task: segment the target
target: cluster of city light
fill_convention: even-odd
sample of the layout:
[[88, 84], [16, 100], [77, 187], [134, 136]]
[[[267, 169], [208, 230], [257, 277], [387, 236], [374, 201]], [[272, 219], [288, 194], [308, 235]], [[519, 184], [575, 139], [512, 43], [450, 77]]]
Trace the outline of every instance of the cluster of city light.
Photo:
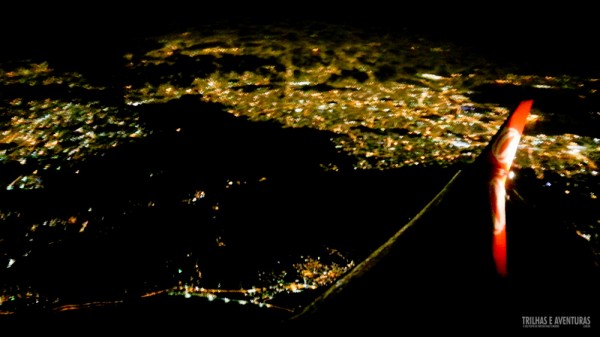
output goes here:
[[[210, 301], [219, 301], [244, 305], [248, 304], [280, 310], [292, 311], [295, 309], [280, 306], [272, 303], [280, 293], [297, 293], [307, 290], [311, 290], [330, 285], [355, 265], [352, 261], [347, 261], [337, 250], [329, 249], [330, 256], [322, 258], [303, 257], [301, 262], [293, 264], [295, 275], [291, 275], [294, 280], [290, 281], [290, 275], [286, 272], [279, 273], [277, 277], [266, 285], [247, 288], [237, 289], [206, 288], [201, 286], [182, 283], [172, 288], [148, 293], [142, 297], [148, 297], [166, 294], [173, 296], [181, 296], [186, 298], [197, 297], [204, 298]], [[192, 283], [202, 283], [201, 277], [192, 280]], [[333, 261], [334, 258], [346, 262], [343, 265]]]
[[0, 71], [0, 85], [25, 85], [27, 86], [66, 85], [72, 88], [76, 87], [88, 90], [100, 90], [105, 88], [100, 87], [96, 87], [87, 82], [81, 74], [73, 72], [57, 72], [52, 68], [48, 62], [34, 62], [24, 61], [13, 65], [8, 69], [4, 66]]
[[[31, 164], [41, 170], [54, 169], [58, 170], [119, 145], [137, 138], [145, 137], [146, 133], [142, 126], [138, 124], [138, 118], [133, 114], [113, 106], [109, 106], [97, 101], [85, 101], [80, 97], [67, 98], [69, 92], [74, 88], [84, 90], [103, 90], [103, 87], [93, 87], [82, 79], [81, 75], [74, 73], [62, 73], [54, 71], [48, 63], [24, 63], [9, 71], [0, 71], [0, 85], [10, 86], [21, 85], [23, 89], [13, 93], [9, 92], [3, 106], [3, 124], [0, 130], [0, 162], [17, 162], [21, 164]], [[34, 189], [43, 188], [43, 183], [37, 171], [15, 177], [8, 186], [3, 186], [8, 189]], [[65, 94], [65, 98], [58, 98], [46, 95], [43, 87], [52, 86], [57, 90], [62, 90]]]
[[81, 160], [88, 156], [114, 147], [133, 138], [144, 136], [144, 131], [137, 123], [135, 117], [126, 117], [113, 107], [102, 106], [98, 102], [76, 103], [49, 98], [42, 100], [32, 100], [28, 101], [18, 100], [13, 101], [10, 112], [11, 118], [0, 133], [0, 142], [7, 147], [0, 152], [0, 161], [15, 161], [24, 164], [30, 161], [46, 163], [53, 161], [64, 163]]
[[[149, 66], [173, 65], [173, 55], [192, 59], [213, 55], [204, 66], [215, 71], [203, 77], [195, 77], [189, 85], [174, 85], [175, 79], [164, 78], [162, 85], [127, 86], [126, 99], [131, 105], [141, 102], [162, 102], [192, 94], [200, 95], [204, 101], [223, 103], [230, 113], [259, 121], [276, 120], [286, 127], [306, 127], [334, 132], [339, 136], [332, 138], [333, 146], [356, 158], [356, 169], [386, 169], [412, 165], [443, 165], [473, 160], [496, 132], [512, 107], [470, 102], [468, 96], [473, 86], [486, 83], [501, 85], [530, 86], [538, 89], [549, 90], [590, 87], [590, 94], [594, 89], [596, 80], [562, 76], [519, 75], [509, 72], [502, 74], [485, 60], [462, 54], [457, 47], [449, 45], [429, 45], [424, 41], [418, 43], [396, 36], [382, 36], [376, 41], [368, 40], [352, 31], [322, 32], [324, 36], [338, 35], [336, 40], [324, 38], [313, 32], [294, 32], [301, 35], [293, 44], [286, 41], [288, 30], [269, 27], [268, 38], [231, 29], [204, 34], [192, 31], [156, 38], [162, 45], [143, 54], [127, 54], [131, 71], [142, 71]], [[572, 150], [553, 143], [537, 141], [528, 135], [524, 147], [537, 143], [533, 149], [552, 157], [553, 167], [566, 175], [572, 174], [563, 162], [573, 161]], [[577, 154], [588, 171], [593, 169], [593, 153], [597, 151], [596, 140], [581, 136], [575, 143], [582, 147]], [[234, 56], [252, 58], [256, 66], [228, 65], [223, 59]], [[459, 55], [463, 61], [449, 64], [443, 60], [450, 55]], [[392, 68], [392, 75], [382, 75], [382, 65]], [[540, 168], [549, 162], [541, 158], [532, 165]], [[524, 163], [524, 158], [516, 158], [516, 167]]]
[[565, 134], [555, 135], [538, 134], [534, 136], [525, 134], [522, 138], [522, 143], [521, 147], [523, 151], [518, 152], [517, 157], [517, 166], [531, 168], [536, 172], [539, 179], [544, 179], [544, 172], [558, 172], [566, 178], [571, 178], [577, 175], [586, 175], [597, 176], [600, 171], [597, 163], [600, 163], [600, 138], [587, 137], [566, 133]]
[[[347, 261], [343, 255], [336, 250], [328, 249], [329, 255], [315, 258], [311, 257], [301, 257], [302, 262], [296, 263], [288, 270], [295, 270], [295, 280], [289, 281], [290, 275], [286, 272], [279, 273], [279, 277], [266, 285], [237, 289], [209, 288], [199, 285], [204, 282], [198, 264], [193, 266], [187, 282], [179, 281], [177, 285], [170, 288], [155, 290], [144, 293], [139, 297], [144, 298], [164, 295], [188, 298], [194, 297], [203, 298], [209, 301], [219, 301], [241, 305], [253, 305], [270, 309], [283, 310], [291, 312], [294, 308], [284, 307], [271, 302], [281, 293], [297, 293], [307, 290], [311, 290], [330, 285], [355, 265], [353, 261]], [[64, 303], [59, 299], [49, 300], [31, 289], [20, 290], [16, 285], [16, 290], [4, 288], [0, 296], [0, 315], [14, 314], [18, 308], [30, 306], [38, 306], [37, 310], [44, 309], [60, 312], [75, 310], [82, 310], [95, 307], [114, 306], [124, 303], [123, 299], [108, 300], [101, 300], [83, 303]], [[178, 269], [176, 274], [187, 274], [184, 270]], [[341, 265], [337, 260], [345, 262]]]
[[37, 310], [44, 308], [49, 309], [58, 302], [56, 301], [52, 301], [42, 295], [30, 287], [15, 285], [16, 286], [0, 288], [0, 316], [5, 315], [14, 315], [19, 309], [28, 308], [34, 308]]

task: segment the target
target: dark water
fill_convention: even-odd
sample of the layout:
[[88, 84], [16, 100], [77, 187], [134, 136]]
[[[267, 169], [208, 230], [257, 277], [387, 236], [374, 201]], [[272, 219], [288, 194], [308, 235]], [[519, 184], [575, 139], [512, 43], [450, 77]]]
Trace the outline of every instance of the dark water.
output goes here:
[[[558, 29], [539, 16], [527, 19], [529, 29], [499, 28], [512, 23], [509, 13], [488, 17], [453, 11], [444, 15], [417, 8], [405, 16], [386, 15], [383, 7], [371, 6], [368, 12], [308, 12], [303, 16], [276, 20], [264, 12], [250, 20], [236, 11], [236, 17], [182, 14], [176, 9], [131, 17], [126, 10], [110, 24], [110, 16], [73, 16], [53, 12], [58, 24], [42, 12], [30, 13], [35, 33], [16, 31], [4, 39], [10, 48], [0, 63], [2, 118], [0, 185], [0, 311], [10, 320], [50, 317], [52, 322], [102, 322], [117, 318], [139, 324], [152, 320], [209, 322], [227, 317], [251, 317], [256, 324], [270, 324], [291, 315], [365, 257], [419, 211], [459, 169], [469, 167], [512, 108], [522, 99], [534, 98], [533, 119], [529, 122], [514, 167], [516, 174], [510, 195], [518, 214], [534, 214], [514, 221], [529, 225], [514, 242], [517, 272], [536, 288], [554, 266], [572, 265], [579, 279], [568, 284], [581, 289], [582, 310], [557, 306], [546, 310], [524, 306], [521, 315], [592, 315], [586, 300], [594, 298], [588, 266], [597, 266], [600, 239], [598, 206], [600, 129], [598, 68], [584, 42], [594, 27], [582, 26]], [[392, 291], [397, 274], [381, 284], [363, 286], [364, 308]], [[539, 242], [550, 242], [563, 235], [574, 250], [553, 249]], [[459, 195], [453, 203], [470, 217], [470, 195]], [[338, 317], [324, 316], [330, 324], [349, 324]], [[425, 252], [422, 260], [425, 265], [440, 248]], [[520, 326], [520, 316], [514, 311], [509, 326]], [[470, 35], [480, 26], [489, 38]], [[163, 18], [175, 12], [181, 20]], [[436, 321], [441, 309], [430, 313]], [[424, 272], [416, 266], [406, 272]]]

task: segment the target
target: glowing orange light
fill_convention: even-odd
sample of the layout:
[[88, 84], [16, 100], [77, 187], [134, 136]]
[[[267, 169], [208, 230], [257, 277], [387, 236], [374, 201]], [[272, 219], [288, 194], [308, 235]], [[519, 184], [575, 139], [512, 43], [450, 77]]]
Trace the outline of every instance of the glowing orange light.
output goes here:
[[493, 235], [492, 250], [497, 272], [502, 276], [507, 276], [507, 260], [506, 225], [505, 207], [506, 195], [505, 185], [511, 165], [516, 153], [519, 142], [533, 102], [533, 100], [527, 100], [521, 102], [515, 111], [510, 117], [504, 129], [500, 131], [499, 137], [492, 145], [490, 158], [493, 172], [490, 182], [490, 199], [492, 211], [494, 230]]

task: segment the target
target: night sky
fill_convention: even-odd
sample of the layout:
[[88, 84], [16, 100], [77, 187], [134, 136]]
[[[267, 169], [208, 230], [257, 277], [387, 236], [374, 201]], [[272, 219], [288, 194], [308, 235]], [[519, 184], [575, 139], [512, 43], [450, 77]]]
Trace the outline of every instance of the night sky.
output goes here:
[[0, 39], [3, 43], [3, 57], [63, 52], [71, 53], [78, 48], [118, 48], [133, 38], [214, 22], [288, 22], [301, 25], [307, 21], [361, 25], [368, 27], [380, 26], [385, 30], [404, 30], [410, 33], [425, 33], [433, 36], [460, 42], [496, 57], [549, 65], [558, 69], [565, 68], [587, 73], [599, 73], [595, 48], [599, 28], [595, 23], [595, 11], [589, 5], [578, 5], [572, 1], [567, 5], [526, 6], [521, 2], [493, 2], [461, 4], [455, 1], [440, 4], [423, 1], [403, 2], [368, 1], [360, 3], [315, 1], [275, 2], [252, 1], [239, 4], [222, 1], [196, 3], [176, 0], [163, 3], [137, 2], [120, 4], [97, 2], [87, 2], [77, 5], [49, 4], [37, 5], [20, 3], [4, 5], [0, 22]]

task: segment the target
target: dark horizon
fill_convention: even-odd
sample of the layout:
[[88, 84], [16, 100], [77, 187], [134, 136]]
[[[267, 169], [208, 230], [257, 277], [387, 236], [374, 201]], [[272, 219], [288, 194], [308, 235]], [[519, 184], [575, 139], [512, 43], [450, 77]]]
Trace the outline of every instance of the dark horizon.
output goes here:
[[302, 26], [308, 22], [347, 25], [368, 29], [378, 28], [383, 32], [404, 32], [415, 35], [424, 34], [428, 36], [458, 43], [502, 60], [544, 64], [558, 70], [563, 69], [592, 74], [600, 74], [600, 68], [596, 63], [595, 39], [599, 30], [591, 16], [595, 12], [584, 7], [556, 8], [548, 7], [532, 9], [506, 4], [481, 8], [456, 4], [433, 5], [423, 2], [393, 5], [380, 2], [369, 2], [369, 7], [354, 5], [308, 1], [281, 5], [254, 3], [236, 4], [221, 2], [193, 5], [171, 0], [168, 7], [144, 6], [135, 4], [113, 5], [90, 4], [83, 7], [60, 5], [46, 5], [27, 8], [23, 5], [9, 5], [0, 21], [0, 41], [4, 46], [2, 59], [76, 53], [79, 48], [84, 52], [92, 50], [122, 48], [134, 39], [216, 23], [237, 25], [285, 23]]
[[527, 8], [503, 3], [482, 8], [457, 4], [431, 4], [424, 2], [414, 2], [408, 5], [369, 1], [369, 7], [365, 6], [312, 1], [304, 1], [282, 5], [253, 3], [235, 4], [224, 2], [205, 3], [193, 5], [175, 0], [168, 2], [168, 7], [142, 6], [136, 4], [110, 5], [92, 3], [82, 7], [56, 4], [48, 5], [7, 5], [2, 16], [1, 37], [34, 37], [38, 34], [48, 37], [92, 35], [98, 37], [109, 37], [119, 32], [127, 34], [144, 34], [177, 27], [183, 27], [215, 22], [243, 23], [248, 22], [261, 23], [317, 21], [327, 23], [339, 23], [369, 27], [379, 26], [393, 30], [406, 29], [459, 38], [468, 38], [481, 43], [500, 37], [517, 40], [541, 39], [545, 42], [564, 43], [569, 41], [586, 42], [595, 37], [598, 29], [595, 24], [594, 11], [583, 6], [576, 8], [562, 7]]

